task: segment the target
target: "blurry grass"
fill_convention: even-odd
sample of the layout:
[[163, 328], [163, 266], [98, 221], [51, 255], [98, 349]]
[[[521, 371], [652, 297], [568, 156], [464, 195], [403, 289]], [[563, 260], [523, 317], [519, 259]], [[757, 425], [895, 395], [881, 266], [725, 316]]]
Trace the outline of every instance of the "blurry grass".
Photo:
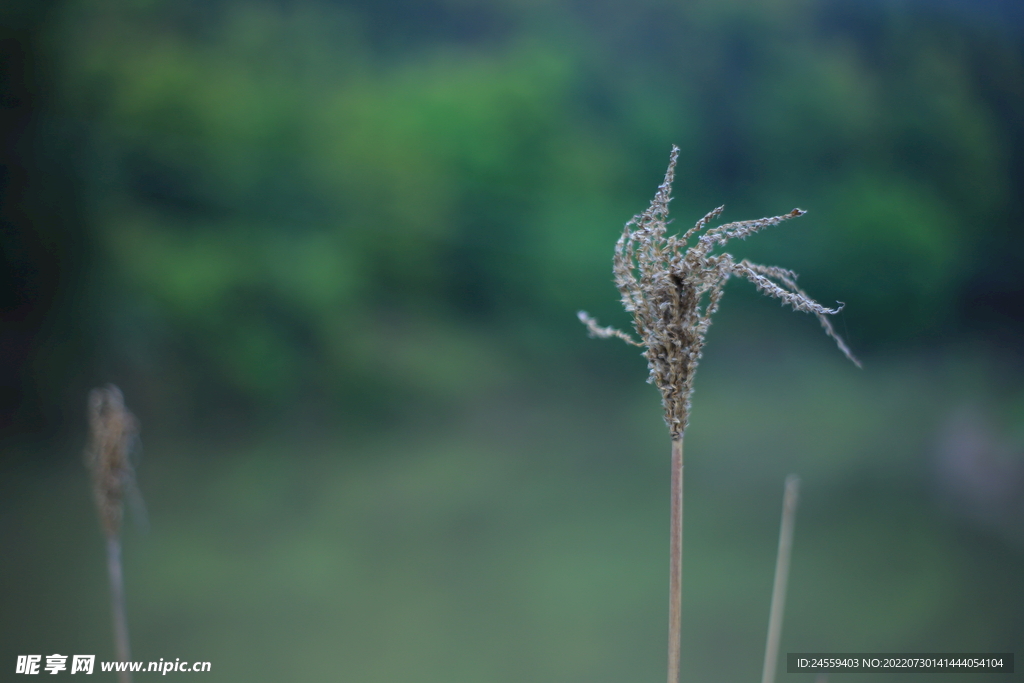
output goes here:
[[[150, 535], [125, 534], [128, 612], [137, 657], [212, 661], [211, 681], [344, 680], [348, 681], [551, 682], [650, 681], [662, 677], [668, 471], [653, 388], [620, 389], [568, 374], [482, 399], [455, 421], [412, 426], [362, 438], [267, 435], [226, 446], [151, 439], [139, 475], [152, 515]], [[693, 681], [756, 680], [760, 669], [774, 562], [780, 487], [785, 472], [798, 471], [804, 479], [804, 500], [797, 529], [782, 651], [1022, 650], [1022, 552], [945, 514], [931, 491], [930, 448], [953, 399], [947, 389], [951, 372], [940, 363], [877, 361], [862, 372], [846, 367], [825, 343], [804, 348], [787, 344], [708, 348], [689, 443], [683, 679]], [[5, 486], [0, 512], [0, 582], [9, 589], [1, 616], [3, 662], [23, 653], [110, 655], [102, 564], [86, 483], [76, 457], [63, 472], [27, 472]]]

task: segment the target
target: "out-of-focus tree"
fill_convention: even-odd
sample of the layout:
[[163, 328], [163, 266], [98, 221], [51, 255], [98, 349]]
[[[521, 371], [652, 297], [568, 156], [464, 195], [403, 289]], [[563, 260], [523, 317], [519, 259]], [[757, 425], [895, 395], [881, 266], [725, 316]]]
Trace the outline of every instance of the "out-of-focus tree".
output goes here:
[[556, 320], [569, 327], [579, 306], [612, 319], [606, 244], [644, 201], [673, 142], [682, 147], [673, 216], [684, 225], [722, 202], [732, 218], [780, 213], [797, 206], [813, 211], [800, 225], [744, 249], [759, 260], [791, 263], [820, 299], [844, 298], [854, 344], [869, 355], [868, 340], [914, 344], [928, 333], [956, 331], [986, 306], [1013, 312], [1020, 304], [1019, 185], [1024, 98], [1019, 36], [920, 9], [838, 2], [587, 3], [466, 3], [186, 2], [111, 0], [61, 4], [46, 44], [59, 67], [49, 126], [77, 131], [77, 169], [86, 192], [88, 228], [96, 246], [93, 332], [109, 364], [200, 407], [228, 398], [269, 409], [307, 398], [387, 403], [411, 397], [469, 395], [501, 377], [526, 337], [544, 337], [553, 356], [566, 352]]

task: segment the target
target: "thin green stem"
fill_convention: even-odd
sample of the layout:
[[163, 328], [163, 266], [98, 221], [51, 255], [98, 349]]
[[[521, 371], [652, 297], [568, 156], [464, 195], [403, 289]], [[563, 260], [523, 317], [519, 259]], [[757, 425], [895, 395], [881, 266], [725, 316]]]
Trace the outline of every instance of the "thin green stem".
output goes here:
[[762, 679], [762, 683], [774, 683], [775, 672], [780, 642], [794, 527], [800, 481], [797, 476], [790, 474], [786, 480], [780, 534], [776, 566]]
[[[130, 653], [123, 584], [123, 577], [121, 559], [121, 544], [118, 536], [110, 533], [107, 537], [107, 559], [110, 584], [115, 651], [119, 661], [126, 662], [130, 661]], [[130, 671], [120, 671], [118, 675], [120, 683], [132, 683], [132, 677]]]
[[668, 665], [668, 683], [678, 683], [679, 677], [681, 638], [682, 566], [683, 496], [683, 435], [672, 441], [671, 471], [670, 574]]

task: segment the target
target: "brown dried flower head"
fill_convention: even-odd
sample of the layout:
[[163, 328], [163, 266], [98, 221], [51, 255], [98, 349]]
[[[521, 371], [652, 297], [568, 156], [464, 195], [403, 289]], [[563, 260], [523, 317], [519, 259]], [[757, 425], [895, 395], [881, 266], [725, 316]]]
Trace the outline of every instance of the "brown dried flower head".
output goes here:
[[[628, 222], [616, 246], [613, 270], [625, 309], [633, 315], [635, 329], [641, 338], [639, 342], [620, 330], [601, 326], [585, 312], [579, 311], [579, 318], [597, 338], [617, 337], [642, 348], [650, 370], [649, 381], [661, 390], [666, 422], [673, 439], [680, 438], [688, 424], [693, 380], [712, 315], [717, 311], [725, 282], [734, 275], [748, 279], [763, 293], [781, 300], [796, 310], [814, 314], [848, 359], [860, 366], [859, 362], [833, 328], [827, 316], [840, 312], [843, 304], [832, 310], [819, 304], [797, 286], [795, 272], [782, 268], [755, 264], [745, 260], [737, 261], [728, 253], [712, 254], [714, 249], [736, 238], [741, 239], [788, 219], [803, 215], [805, 211], [798, 209], [781, 216], [725, 224], [704, 230], [725, 208], [720, 207], [707, 214], [682, 236], [666, 236], [671, 187], [679, 151], [674, 145], [665, 178], [648, 209]], [[696, 236], [695, 245], [686, 246]]]
[[120, 530], [124, 496], [134, 485], [134, 473], [128, 456], [138, 436], [138, 422], [132, 413], [125, 407], [122, 392], [112, 383], [105, 387], [91, 390], [88, 399], [88, 414], [90, 430], [90, 440], [85, 452], [86, 464], [92, 474], [94, 495], [103, 529], [108, 537], [117, 536]]

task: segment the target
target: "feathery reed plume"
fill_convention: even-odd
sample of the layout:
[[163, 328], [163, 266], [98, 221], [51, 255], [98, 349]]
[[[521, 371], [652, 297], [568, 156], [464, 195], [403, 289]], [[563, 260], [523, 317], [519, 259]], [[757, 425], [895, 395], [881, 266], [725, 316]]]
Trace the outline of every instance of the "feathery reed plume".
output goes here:
[[[105, 387], [91, 390], [88, 399], [88, 413], [91, 438], [85, 452], [86, 464], [92, 475], [94, 497], [99, 513], [101, 525], [106, 538], [108, 571], [110, 586], [115, 649], [118, 660], [125, 662], [131, 660], [124, 597], [121, 555], [120, 531], [123, 513], [123, 499], [134, 486], [134, 472], [129, 459], [130, 452], [138, 436], [138, 421], [125, 407], [122, 391], [111, 383]], [[131, 683], [131, 672], [119, 672], [120, 683]]]
[[733, 275], [750, 280], [762, 293], [776, 298], [795, 309], [815, 315], [826, 332], [849, 360], [861, 366], [826, 317], [841, 311], [843, 304], [832, 310], [817, 303], [796, 285], [797, 274], [787, 269], [736, 260], [729, 253], [713, 253], [714, 249], [734, 239], [742, 239], [806, 212], [798, 208], [784, 215], [707, 227], [725, 208], [713, 209], [682, 236], [666, 236], [670, 195], [679, 149], [673, 145], [666, 175], [649, 208], [627, 222], [615, 250], [613, 270], [625, 309], [633, 316], [634, 327], [641, 341], [617, 329], [601, 326], [583, 310], [577, 315], [594, 337], [616, 337], [643, 349], [650, 373], [648, 381], [661, 391], [665, 420], [672, 438], [672, 461], [669, 659], [668, 683], [678, 682], [680, 639], [682, 558], [683, 438], [689, 419], [693, 381], [712, 316], [719, 307], [724, 285]]
[[771, 602], [765, 655], [762, 678], [762, 683], [774, 683], [776, 665], [781, 637], [783, 617], [785, 604], [796, 512], [799, 495], [800, 478], [791, 473], [785, 480], [784, 498], [774, 583]]

